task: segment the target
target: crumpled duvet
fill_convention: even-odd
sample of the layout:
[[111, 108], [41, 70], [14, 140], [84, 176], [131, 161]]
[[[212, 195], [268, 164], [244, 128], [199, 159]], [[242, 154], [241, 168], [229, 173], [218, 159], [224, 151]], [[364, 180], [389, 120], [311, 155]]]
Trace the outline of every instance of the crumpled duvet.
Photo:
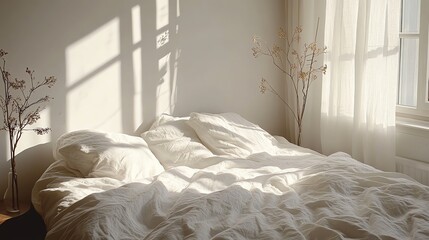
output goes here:
[[[103, 179], [74, 178], [68, 177], [62, 180], [50, 181], [44, 188], [39, 186], [39, 209], [47, 224], [48, 231], [46, 239], [252, 239], [429, 239], [429, 187], [420, 184], [402, 174], [382, 172], [359, 162], [342, 153], [338, 153], [327, 157], [308, 153], [298, 153], [294, 151], [284, 151], [274, 156], [264, 153], [256, 154], [244, 159], [232, 159], [225, 157], [215, 157], [201, 160], [211, 162], [210, 166], [200, 169], [183, 166], [173, 168], [160, 174], [152, 181], [144, 181], [125, 184], [115, 180]], [[86, 192], [84, 198], [80, 189]]]

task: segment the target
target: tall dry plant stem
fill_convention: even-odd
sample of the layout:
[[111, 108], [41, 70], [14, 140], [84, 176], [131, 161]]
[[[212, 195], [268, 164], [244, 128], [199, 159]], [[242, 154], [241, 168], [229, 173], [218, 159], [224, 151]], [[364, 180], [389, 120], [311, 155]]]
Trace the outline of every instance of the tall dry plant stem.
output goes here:
[[264, 94], [267, 90], [272, 93], [284, 103], [287, 108], [292, 114], [296, 124], [297, 130], [295, 143], [301, 146], [301, 136], [303, 127], [302, 125], [308, 97], [310, 86], [316, 80], [320, 74], [326, 74], [327, 66], [323, 64], [318, 64], [318, 57], [326, 53], [327, 47], [319, 47], [317, 40], [319, 25], [318, 19], [314, 38], [314, 41], [300, 45], [302, 27], [296, 27], [289, 38], [287, 34], [281, 27], [278, 33], [278, 37], [285, 42], [285, 48], [275, 44], [271, 46], [262, 39], [258, 37], [254, 37], [254, 46], [252, 49], [254, 57], [267, 56], [271, 58], [273, 64], [286, 75], [293, 88], [294, 98], [294, 102], [290, 103], [263, 77], [260, 84], [260, 92]]
[[12, 177], [12, 206], [12, 210], [19, 210], [18, 189], [16, 167], [16, 149], [24, 131], [28, 130], [33, 131], [40, 135], [48, 133], [51, 128], [29, 128], [29, 126], [37, 122], [40, 118], [40, 113], [44, 108], [46, 103], [53, 99], [47, 95], [40, 97], [35, 97], [36, 93], [44, 87], [50, 88], [56, 83], [56, 78], [52, 76], [51, 77], [47, 77], [42, 81], [36, 81], [34, 75], [34, 71], [27, 68], [25, 72], [28, 74], [29, 82], [12, 77], [10, 73], [6, 69], [6, 61], [5, 57], [8, 53], [2, 49], [0, 49], [0, 57], [2, 61], [0, 68], [3, 86], [3, 91], [1, 96], [0, 94], [0, 108], [3, 114], [3, 124], [0, 124], [0, 130], [4, 130], [8, 132], [9, 138], [10, 154], [10, 158]]

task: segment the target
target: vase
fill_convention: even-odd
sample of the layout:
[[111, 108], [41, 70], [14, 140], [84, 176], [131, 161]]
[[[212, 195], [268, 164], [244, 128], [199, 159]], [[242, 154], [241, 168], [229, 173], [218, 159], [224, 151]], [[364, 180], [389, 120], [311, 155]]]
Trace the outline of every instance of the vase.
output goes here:
[[8, 183], [7, 188], [4, 194], [3, 199], [4, 205], [7, 211], [10, 212], [19, 212], [18, 190], [17, 178], [17, 174], [15, 174], [11, 170], [8, 174]]

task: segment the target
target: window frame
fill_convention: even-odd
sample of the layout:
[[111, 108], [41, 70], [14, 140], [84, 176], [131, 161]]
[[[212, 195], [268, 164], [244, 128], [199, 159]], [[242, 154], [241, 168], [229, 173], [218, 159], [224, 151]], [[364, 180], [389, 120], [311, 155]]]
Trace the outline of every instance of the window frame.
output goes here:
[[[428, 42], [429, 14], [429, 1], [425, 0], [419, 0], [420, 5], [419, 20], [419, 32], [403, 32], [400, 28], [399, 39], [409, 39], [416, 38], [419, 40], [418, 45], [418, 50], [419, 54], [418, 59], [417, 102], [415, 107], [401, 105], [397, 102], [396, 112], [399, 117], [411, 118], [420, 120], [429, 121], [429, 100], [428, 102], [429, 94], [429, 67], [427, 59], [429, 55], [428, 48]], [[402, 3], [401, 5], [401, 20], [402, 18]], [[400, 85], [398, 81], [398, 95]], [[398, 72], [400, 78], [400, 72]]]

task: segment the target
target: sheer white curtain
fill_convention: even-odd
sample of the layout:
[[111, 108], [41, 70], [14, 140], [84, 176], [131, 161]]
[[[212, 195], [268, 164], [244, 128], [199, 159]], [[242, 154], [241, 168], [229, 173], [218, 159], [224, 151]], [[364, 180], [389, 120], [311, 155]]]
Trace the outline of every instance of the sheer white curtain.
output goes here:
[[352, 157], [382, 170], [395, 171], [395, 113], [397, 89], [399, 42], [398, 34], [400, 21], [400, 0], [326, 0], [324, 40], [329, 52], [325, 57], [325, 62], [328, 66], [328, 70], [322, 81], [321, 124], [321, 150], [325, 154], [341, 151], [349, 153]]

